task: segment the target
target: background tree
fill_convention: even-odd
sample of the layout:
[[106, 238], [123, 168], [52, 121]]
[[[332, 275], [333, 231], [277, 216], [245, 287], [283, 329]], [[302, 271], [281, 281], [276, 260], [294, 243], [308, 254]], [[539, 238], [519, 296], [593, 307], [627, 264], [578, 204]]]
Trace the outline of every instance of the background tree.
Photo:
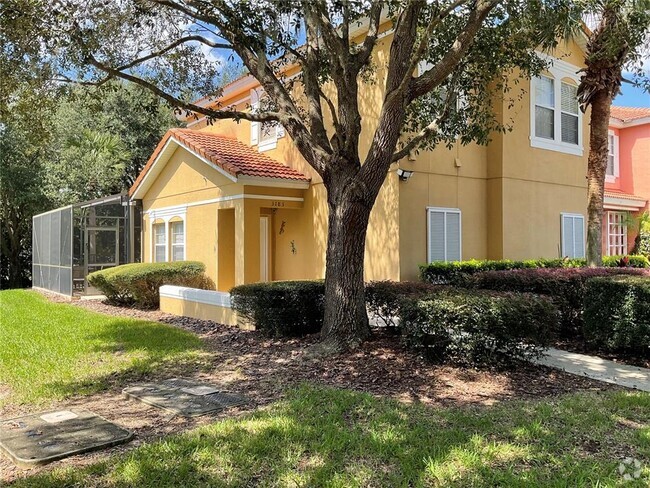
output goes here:
[[[112, 78], [121, 78], [141, 85], [188, 114], [204, 114], [210, 119], [233, 119], [282, 124], [303, 157], [322, 178], [327, 191], [328, 221], [324, 338], [325, 344], [335, 349], [357, 346], [369, 333], [363, 282], [364, 248], [370, 212], [391, 165], [418, 148], [472, 141], [486, 143], [492, 130], [506, 130], [509, 121], [498, 122], [493, 113], [494, 102], [508, 104], [518, 97], [508, 75], [516, 72], [525, 77], [539, 73], [545, 65], [532, 50], [541, 44], [548, 48], [556, 38], [556, 1], [491, 0], [385, 1], [353, 0], [263, 1], [127, 0], [120, 2], [59, 0], [30, 7], [28, 21], [16, 16], [16, 22], [40, 24], [32, 30], [12, 31], [15, 47], [35, 42], [47, 47], [58, 72], [87, 83], [104, 83]], [[223, 63], [204, 54], [226, 52], [239, 59], [268, 95], [268, 105], [258, 112], [193, 103], [190, 94], [213, 98], [222, 94], [216, 82]], [[385, 91], [378, 117], [371, 124], [369, 149], [361, 153], [362, 113], [360, 98], [365, 82], [379, 83]], [[380, 26], [387, 17], [392, 20], [392, 39], [382, 78], [377, 77], [372, 54], [380, 36]], [[287, 68], [297, 64], [301, 75], [287, 78]], [[352, 38], [352, 32], [364, 25], [365, 32], [357, 39]]]
[[648, 87], [648, 77], [640, 62], [644, 52], [647, 54], [650, 47], [649, 39], [650, 17], [650, 0], [588, 0], [583, 6], [587, 17], [595, 26], [589, 35], [585, 60], [586, 66], [578, 90], [579, 99], [583, 110], [591, 106], [588, 167], [587, 250], [587, 261], [590, 266], [602, 266], [602, 227], [605, 177], [608, 155], [610, 107], [615, 96], [619, 93], [625, 68], [632, 70], [636, 83]]
[[11, 105], [2, 107], [2, 121], [0, 125], [0, 289], [29, 286], [31, 278], [31, 249], [32, 215], [46, 210], [49, 204], [44, 188], [45, 170], [44, 162], [48, 152], [48, 143], [51, 139], [51, 134], [48, 113], [51, 107], [52, 97], [47, 90], [34, 91], [32, 87], [23, 87], [13, 93]]

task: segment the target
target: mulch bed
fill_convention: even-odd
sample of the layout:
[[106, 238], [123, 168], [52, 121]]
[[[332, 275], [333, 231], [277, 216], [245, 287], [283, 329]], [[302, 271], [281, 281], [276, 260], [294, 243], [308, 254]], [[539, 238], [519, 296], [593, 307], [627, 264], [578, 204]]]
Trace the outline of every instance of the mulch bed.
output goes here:
[[[187, 375], [208, 382], [224, 385], [228, 390], [242, 394], [252, 400], [248, 405], [209, 416], [188, 419], [170, 416], [164, 412], [139, 403], [122, 399], [121, 389], [126, 386], [123, 378], [117, 378], [107, 391], [98, 394], [52, 403], [51, 408], [82, 406], [109, 419], [115, 419], [124, 427], [135, 432], [135, 440], [129, 444], [93, 454], [70, 458], [36, 470], [47, 470], [57, 466], [85, 465], [160, 437], [185, 430], [226, 417], [236, 416], [281, 399], [288, 388], [307, 382], [367, 392], [377, 396], [394, 398], [402, 402], [455, 407], [487, 406], [510, 399], [551, 397], [571, 392], [612, 390], [618, 387], [544, 367], [524, 365], [510, 372], [480, 370], [433, 365], [402, 347], [395, 336], [378, 332], [358, 350], [319, 360], [309, 349], [319, 341], [317, 335], [296, 339], [269, 339], [254, 331], [244, 331], [212, 322], [175, 316], [156, 311], [147, 311], [116, 307], [98, 301], [80, 300], [71, 303], [97, 312], [163, 322], [195, 333], [200, 336], [210, 354], [210, 363], [206, 371], [188, 371]], [[0, 478], [6, 481], [34, 473], [19, 470], [0, 457]], [[33, 412], [33, 407], [22, 405], [8, 405], [0, 409], [0, 419]], [[64, 301], [61, 297], [47, 295], [51, 300]], [[156, 379], [154, 374], [146, 379]]]

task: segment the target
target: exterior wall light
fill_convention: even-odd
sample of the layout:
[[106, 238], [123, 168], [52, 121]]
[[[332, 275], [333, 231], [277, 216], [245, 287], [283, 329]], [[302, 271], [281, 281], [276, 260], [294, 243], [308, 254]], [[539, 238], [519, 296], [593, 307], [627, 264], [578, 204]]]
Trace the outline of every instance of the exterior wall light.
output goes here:
[[397, 169], [397, 174], [401, 182], [402, 181], [408, 181], [414, 173], [413, 171], [407, 170], [400, 168]]

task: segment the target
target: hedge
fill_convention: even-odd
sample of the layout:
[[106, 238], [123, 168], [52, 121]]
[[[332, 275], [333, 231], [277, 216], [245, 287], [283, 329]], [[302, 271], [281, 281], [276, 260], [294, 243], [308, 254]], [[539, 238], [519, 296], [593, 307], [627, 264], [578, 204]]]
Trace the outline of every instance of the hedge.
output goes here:
[[215, 290], [215, 283], [204, 274], [205, 266], [202, 262], [188, 261], [178, 261], [176, 262], [148, 263], [132, 263], [114, 267], [92, 273], [87, 276], [89, 284], [99, 289], [107, 298], [109, 302], [120, 305], [135, 305], [142, 308], [157, 308], [159, 304], [159, 288], [163, 285], [173, 285]]
[[431, 293], [441, 289], [441, 287], [421, 282], [374, 281], [367, 284], [365, 290], [366, 303], [370, 316], [378, 321], [390, 330], [397, 333], [399, 329], [399, 322], [398, 318], [401, 306], [406, 299], [415, 298]]
[[520, 269], [505, 271], [489, 271], [475, 274], [465, 281], [465, 285], [472, 288], [487, 289], [499, 291], [536, 293], [550, 297], [561, 313], [560, 330], [561, 335], [570, 336], [582, 333], [582, 310], [585, 294], [587, 281], [592, 278], [625, 274], [648, 276], [648, 270], [629, 268], [585, 268], [563, 269]]
[[253, 323], [257, 329], [274, 337], [289, 336], [300, 336], [312, 333], [319, 332], [322, 327], [324, 314], [324, 281], [320, 280], [313, 281], [283, 281], [242, 285], [233, 288], [230, 292], [232, 305], [235, 311]]
[[587, 344], [592, 347], [610, 352], [620, 352], [638, 354], [646, 358], [650, 358], [650, 277], [626, 276], [595, 278], [587, 282], [584, 300], [584, 333]]
[[[435, 284], [463, 284], [466, 279], [474, 274], [489, 271], [502, 271], [518, 269], [543, 268], [578, 268], [586, 266], [586, 259], [536, 259], [519, 261], [505, 260], [475, 260], [448, 262], [436, 262], [420, 266], [420, 276], [423, 281]], [[641, 254], [631, 256], [603, 256], [603, 267], [609, 267], [650, 268], [650, 260]]]
[[476, 290], [460, 290], [448, 289], [422, 298], [406, 300], [402, 305], [400, 311], [403, 339], [407, 346], [421, 352], [426, 357], [434, 361], [476, 366], [480, 365], [501, 366], [511, 364], [515, 361], [539, 356], [542, 350], [549, 345], [557, 325], [558, 311], [547, 298], [530, 294], [489, 292]]

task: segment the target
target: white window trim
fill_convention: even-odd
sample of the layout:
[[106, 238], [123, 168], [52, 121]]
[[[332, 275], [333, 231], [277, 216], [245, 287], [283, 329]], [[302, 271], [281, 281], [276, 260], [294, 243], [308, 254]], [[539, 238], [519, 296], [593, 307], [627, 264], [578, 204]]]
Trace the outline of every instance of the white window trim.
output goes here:
[[[449, 213], [455, 213], [459, 215], [459, 261], [462, 261], [462, 211], [458, 208], [436, 207], [427, 207], [427, 262], [434, 262], [430, 260], [430, 251], [431, 247], [430, 236], [430, 213], [435, 212], [444, 212], [445, 217], [444, 224], [445, 232], [446, 234], [446, 215]], [[444, 252], [445, 256], [444, 262], [448, 262], [447, 255], [447, 236], [445, 235], [444, 244], [445, 248]]]
[[613, 167], [614, 174], [610, 175], [606, 174], [606, 182], [610, 183], [614, 183], [620, 175], [619, 144], [619, 136], [612, 130], [608, 130], [608, 162], [609, 160], [609, 137], [613, 135], [614, 149], [614, 169]]
[[[569, 217], [574, 219], [574, 230], [575, 228], [575, 219], [577, 218], [582, 219], [583, 230], [582, 251], [581, 253], [584, 258], [586, 255], [585, 243], [586, 239], [586, 223], [584, 215], [575, 213], [561, 213], [561, 220], [560, 224], [561, 236], [561, 250], [564, 251], [565, 247], [564, 223], [564, 218]], [[568, 256], [571, 258], [576, 258], [575, 240], [574, 238], [574, 243], [573, 256]], [[575, 231], [573, 236], [575, 239]]]
[[[258, 146], [258, 152], [263, 152], [277, 148], [277, 140], [285, 136], [285, 130], [283, 126], [279, 124], [275, 125], [275, 132], [274, 136], [265, 141], [262, 141], [262, 134], [261, 134], [263, 123], [259, 122], [251, 122], [251, 146]], [[255, 89], [250, 90], [251, 110], [256, 112], [259, 108], [262, 95]]]
[[154, 222], [159, 219], [163, 220], [165, 227], [165, 243], [166, 247], [165, 252], [165, 262], [171, 262], [171, 257], [170, 252], [171, 248], [170, 227], [170, 220], [176, 217], [180, 218], [184, 224], [184, 238], [185, 240], [184, 259], [186, 258], [187, 240], [187, 220], [186, 215], [187, 209], [187, 205], [183, 205], [181, 206], [167, 207], [159, 209], [153, 209], [146, 212], [149, 219], [149, 229], [151, 237], [151, 251], [150, 262], [155, 262], [155, 236], [153, 230]]
[[[549, 77], [554, 79], [554, 96], [555, 106], [553, 107], [554, 115], [554, 140], [538, 137], [536, 136], [535, 125], [536, 87], [536, 78], [531, 78], [530, 83], [530, 141], [531, 147], [555, 151], [578, 156], [583, 156], [584, 152], [583, 145], [583, 115], [581, 110], [578, 110], [578, 145], [561, 141], [561, 93], [562, 79], [569, 78], [579, 85], [580, 79], [578, 73], [579, 68], [569, 63], [549, 56], [542, 53], [537, 52], [537, 55], [552, 62], [547, 71], [552, 75]], [[548, 75], [542, 75], [548, 78]]]
[[[628, 240], [627, 242], [628, 232], [627, 226], [625, 223], [615, 224], [617, 223], [612, 223], [610, 219], [614, 215], [620, 215], [622, 218], [622, 222], [625, 222], [625, 212], [607, 211], [607, 255], [610, 256], [626, 255], [628, 252]], [[616, 248], [619, 245], [611, 246], [611, 237], [622, 237], [622, 252], [619, 253], [617, 252], [612, 253], [612, 247]], [[611, 234], [611, 225], [620, 226], [622, 230], [622, 235], [621, 233]]]

